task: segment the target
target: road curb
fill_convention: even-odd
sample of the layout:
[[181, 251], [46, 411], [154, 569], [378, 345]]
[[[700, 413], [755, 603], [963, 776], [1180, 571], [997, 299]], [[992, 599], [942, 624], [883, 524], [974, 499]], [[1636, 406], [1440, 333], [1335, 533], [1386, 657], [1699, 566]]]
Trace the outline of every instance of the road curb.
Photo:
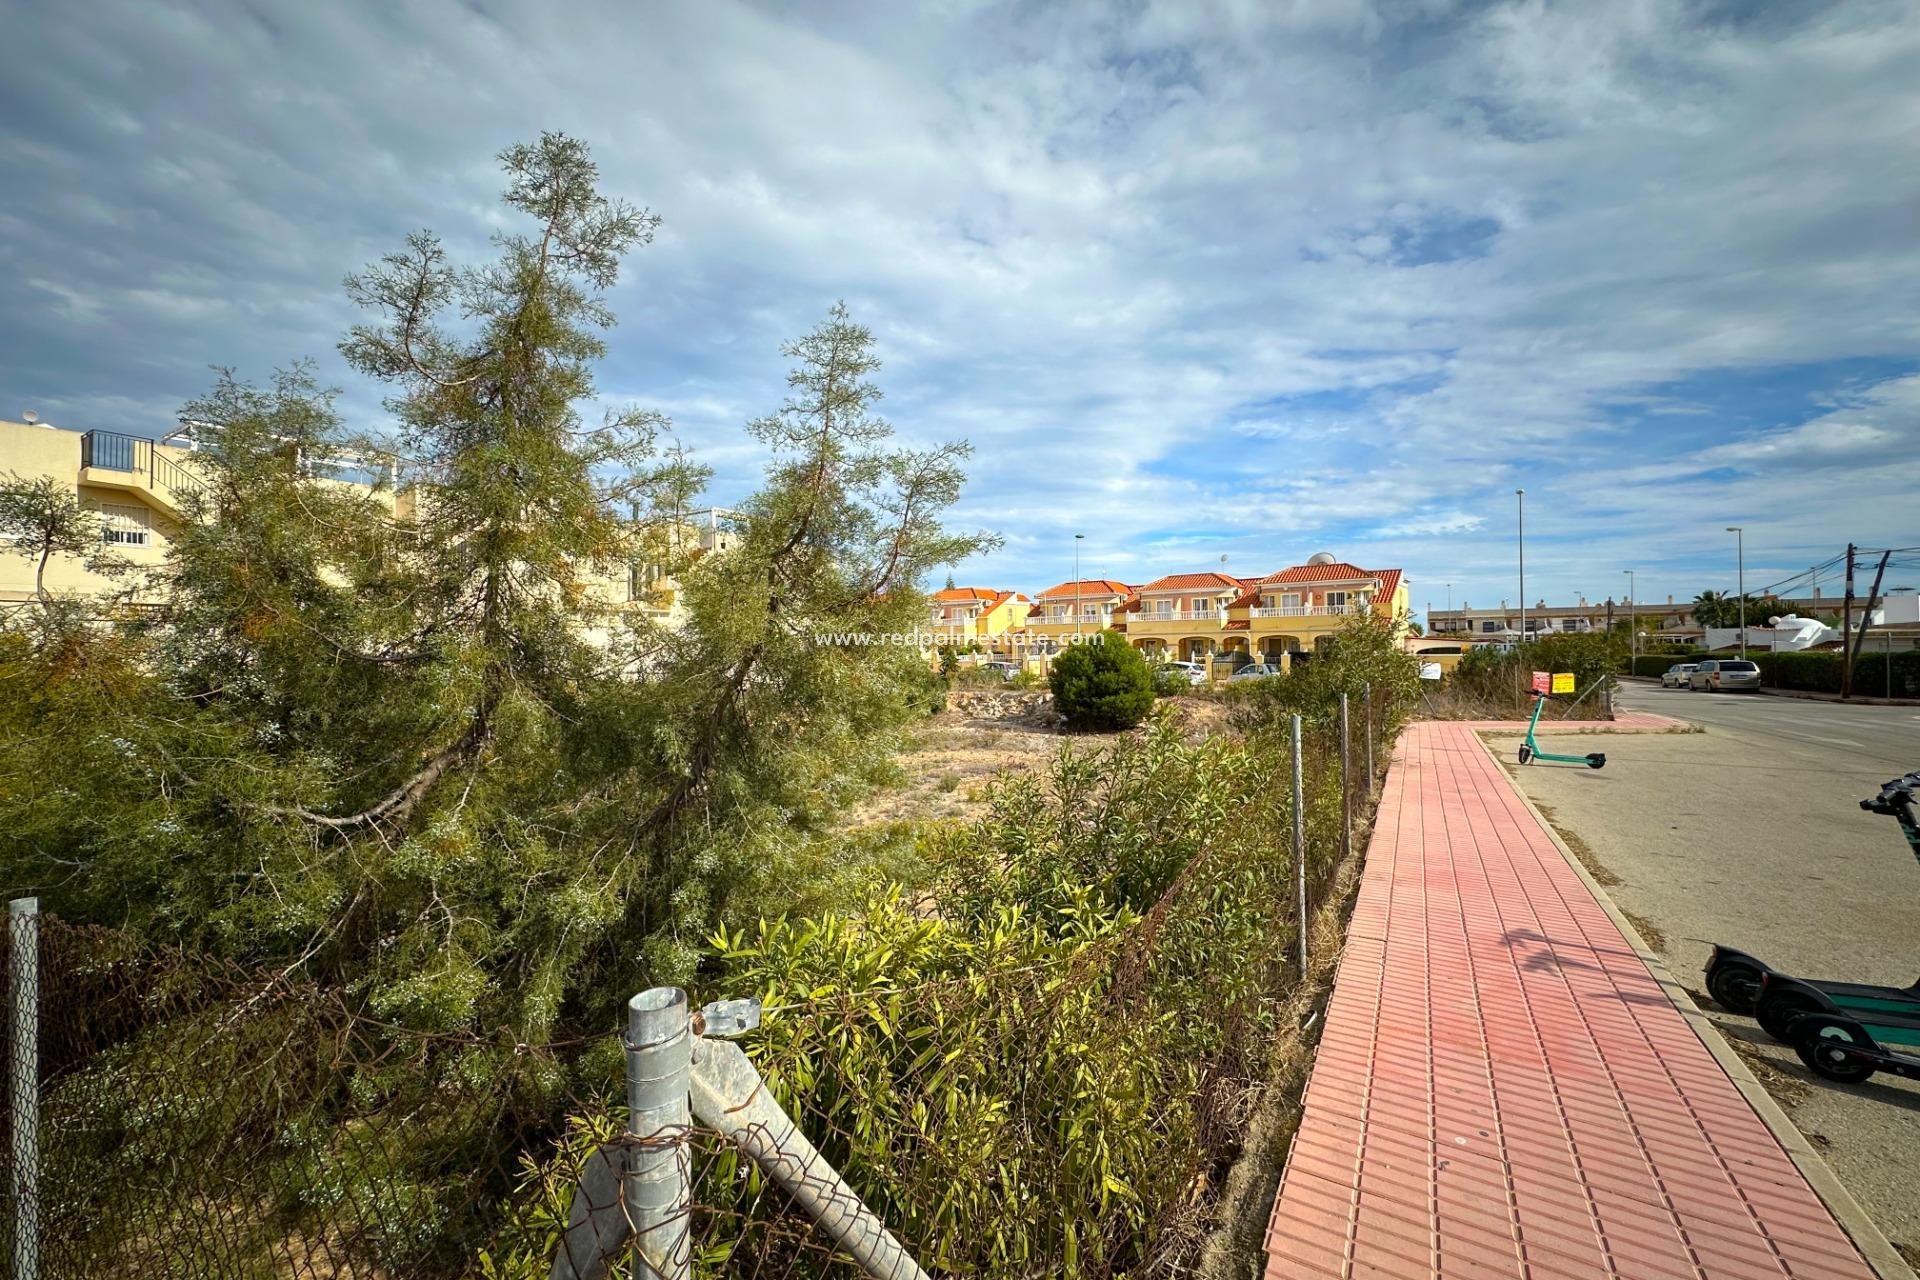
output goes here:
[[[1920, 1280], [1894, 1247], [1777, 1102], [1652, 949], [1517, 782], [1502, 768], [1503, 776], [1619, 930], [1671, 1002], [1773, 1134], [1881, 1280]], [[1498, 766], [1506, 763], [1483, 732], [1475, 735]]]

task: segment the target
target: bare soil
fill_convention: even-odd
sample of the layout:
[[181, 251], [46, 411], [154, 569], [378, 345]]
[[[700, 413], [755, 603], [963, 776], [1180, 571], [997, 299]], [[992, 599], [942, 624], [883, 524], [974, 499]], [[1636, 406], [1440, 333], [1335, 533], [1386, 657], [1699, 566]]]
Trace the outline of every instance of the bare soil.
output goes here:
[[[1067, 743], [1095, 748], [1123, 734], [1111, 732], [1079, 732], [1058, 724], [1050, 708], [1043, 705], [996, 717], [949, 710], [929, 719], [894, 760], [899, 772], [893, 785], [884, 787], [847, 812], [848, 830], [904, 820], [972, 820], [985, 810], [987, 784], [998, 775], [1046, 770], [1056, 750]], [[1229, 708], [1217, 699], [1180, 696], [1162, 701], [1186, 735], [1199, 738], [1225, 728]]]

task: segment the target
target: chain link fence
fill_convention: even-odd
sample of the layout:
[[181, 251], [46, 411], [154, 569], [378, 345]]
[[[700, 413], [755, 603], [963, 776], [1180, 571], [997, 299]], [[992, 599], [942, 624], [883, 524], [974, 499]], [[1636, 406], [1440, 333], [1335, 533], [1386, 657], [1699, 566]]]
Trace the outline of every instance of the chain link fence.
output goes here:
[[420, 1277], [830, 1277], [1190, 1275], [1215, 1215], [1217, 1189], [1260, 1096], [1283, 1002], [1302, 970], [1301, 913], [1319, 898], [1370, 795], [1381, 717], [1369, 699], [1354, 715], [1309, 722], [1299, 753], [1300, 805], [1287, 786], [1293, 760], [1277, 760], [1265, 804], [1173, 872], [1147, 910], [1084, 926], [1068, 905], [1058, 919], [992, 918], [951, 930], [937, 905], [892, 903], [839, 921], [785, 923], [721, 947], [719, 991], [764, 999], [760, 1025], [744, 1003], [691, 1012], [681, 992], [635, 996], [628, 1025], [535, 1045], [498, 1034], [420, 1032], [367, 1017], [346, 992], [16, 908], [1, 963], [10, 1001], [0, 1053], [11, 1086], [0, 1141], [7, 1163], [0, 1219], [8, 1280], [68, 1280], [113, 1275], [231, 1280]]

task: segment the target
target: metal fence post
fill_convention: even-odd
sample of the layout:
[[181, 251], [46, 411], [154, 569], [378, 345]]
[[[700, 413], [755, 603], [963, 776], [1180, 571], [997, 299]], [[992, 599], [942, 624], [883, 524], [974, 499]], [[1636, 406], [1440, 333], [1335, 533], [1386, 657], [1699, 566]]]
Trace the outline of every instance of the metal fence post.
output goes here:
[[1375, 768], [1375, 721], [1373, 697], [1370, 682], [1363, 687], [1365, 755], [1366, 777], [1365, 795], [1371, 800], [1377, 780]]
[[724, 1135], [777, 1183], [868, 1276], [880, 1280], [929, 1280], [925, 1272], [872, 1211], [800, 1131], [776, 1101], [766, 1083], [737, 1043], [704, 1035], [699, 1038], [692, 1076], [692, 1107], [703, 1123]]
[[12, 1045], [9, 1080], [11, 1119], [11, 1167], [15, 1213], [12, 1249], [14, 1280], [38, 1280], [38, 1179], [39, 1097], [38, 1068], [39, 906], [37, 896], [11, 900], [8, 907], [10, 1024]]
[[1343, 865], [1351, 853], [1352, 797], [1350, 782], [1351, 763], [1349, 705], [1349, 696], [1344, 690], [1340, 695], [1340, 776], [1343, 807], [1343, 818], [1341, 838], [1341, 856]]
[[1295, 714], [1291, 717], [1292, 829], [1293, 854], [1295, 867], [1298, 946], [1301, 976], [1303, 980], [1307, 971], [1309, 946], [1308, 933], [1302, 744], [1302, 716]]
[[630, 998], [626, 1056], [631, 1150], [621, 1196], [634, 1234], [635, 1257], [641, 1280], [686, 1280], [690, 1275], [689, 1221], [691, 1194], [687, 1140], [690, 1123], [689, 1097], [693, 1038], [687, 993], [676, 987], [656, 987]]

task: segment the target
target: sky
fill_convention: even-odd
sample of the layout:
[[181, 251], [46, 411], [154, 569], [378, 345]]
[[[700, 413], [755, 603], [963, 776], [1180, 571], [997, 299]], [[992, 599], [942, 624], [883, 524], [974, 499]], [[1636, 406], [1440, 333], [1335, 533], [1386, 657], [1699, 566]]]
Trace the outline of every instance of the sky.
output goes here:
[[1740, 524], [1750, 589], [1801, 572], [1843, 548], [1920, 545], [1920, 10], [1909, 3], [1586, 2], [882, 3], [196, 3], [18, 0], [8, 6], [0, 127], [0, 416], [158, 436], [221, 365], [254, 379], [310, 356], [358, 424], [383, 419], [378, 392], [344, 367], [334, 343], [358, 318], [339, 281], [425, 226], [471, 261], [502, 225], [496, 153], [550, 129], [591, 144], [607, 190], [663, 217], [608, 297], [620, 319], [597, 378], [604, 401], [661, 410], [717, 475], [709, 497], [722, 506], [752, 490], [765, 459], [742, 425], [781, 403], [786, 362], [778, 351], [842, 299], [878, 338], [885, 414], [909, 444], [967, 438], [976, 451], [955, 523], [1000, 534], [1001, 548], [956, 567], [960, 582], [1034, 592], [1081, 572], [1139, 582], [1177, 570], [1264, 574], [1319, 552], [1410, 575], [1413, 606], [1518, 601], [1515, 488], [1526, 488], [1526, 596], [1554, 602], [1624, 596], [1629, 568], [1644, 601], [1734, 586]]

